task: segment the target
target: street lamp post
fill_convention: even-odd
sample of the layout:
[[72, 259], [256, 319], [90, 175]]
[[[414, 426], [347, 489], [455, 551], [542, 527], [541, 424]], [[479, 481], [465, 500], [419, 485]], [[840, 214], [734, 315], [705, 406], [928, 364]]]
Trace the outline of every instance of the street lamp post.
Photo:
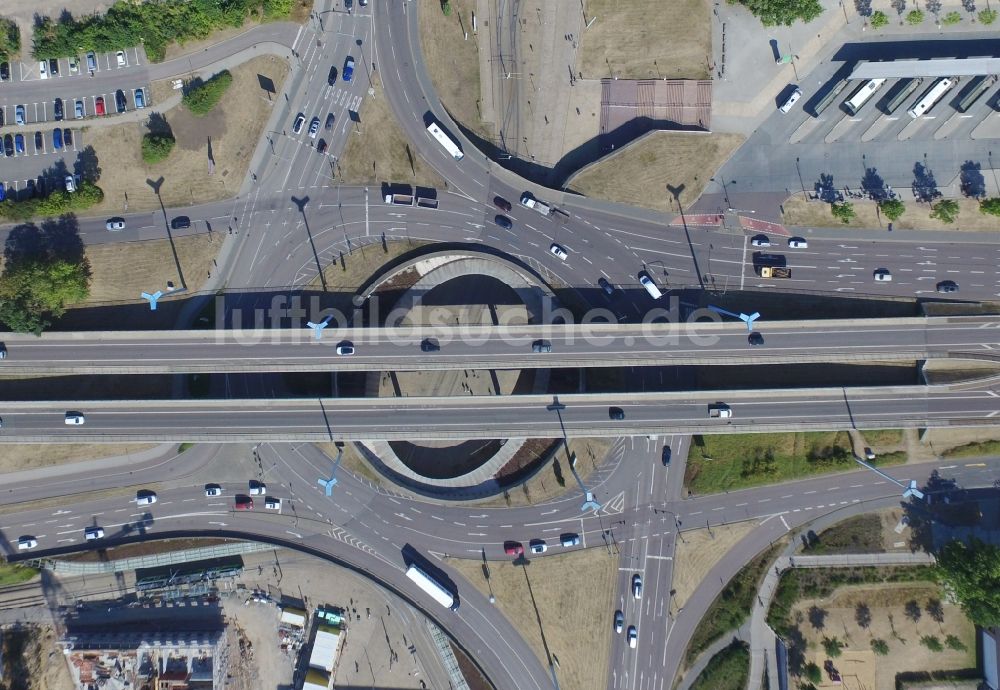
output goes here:
[[576, 459], [575, 453], [571, 454], [568, 447], [568, 441], [564, 424], [561, 415], [561, 411], [565, 409], [565, 405], [558, 402], [558, 398], [555, 398], [553, 403], [545, 408], [549, 411], [556, 411], [563, 434], [564, 446], [568, 459], [571, 472], [585, 498], [581, 506], [581, 512], [596, 511], [601, 508], [601, 504], [595, 500], [594, 495], [587, 490], [575, 469]]

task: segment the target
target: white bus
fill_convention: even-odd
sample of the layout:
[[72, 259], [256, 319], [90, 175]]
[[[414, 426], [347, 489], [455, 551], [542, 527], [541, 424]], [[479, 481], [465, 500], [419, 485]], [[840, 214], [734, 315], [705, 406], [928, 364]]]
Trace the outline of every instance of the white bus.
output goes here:
[[864, 105], [887, 80], [883, 78], [876, 78], [868, 81], [856, 90], [843, 104], [846, 110], [852, 115], [856, 115]]
[[433, 122], [426, 127], [430, 133], [446, 150], [451, 155], [457, 160], [461, 160], [465, 155], [458, 146], [436, 123]]
[[417, 566], [411, 564], [406, 571], [406, 576], [441, 605], [453, 610], [459, 608], [452, 593]]
[[928, 111], [953, 87], [957, 80], [950, 78], [940, 78], [915, 102], [907, 112], [910, 117], [915, 119], [923, 115]]

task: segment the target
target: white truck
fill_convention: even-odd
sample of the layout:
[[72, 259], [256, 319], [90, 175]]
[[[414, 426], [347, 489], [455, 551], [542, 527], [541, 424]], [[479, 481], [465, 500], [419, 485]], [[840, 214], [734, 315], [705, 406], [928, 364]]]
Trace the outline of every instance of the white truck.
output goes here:
[[414, 198], [413, 195], [405, 194], [398, 194], [386, 193], [384, 199], [386, 204], [412, 206]]
[[710, 418], [732, 418], [732, 411], [730, 407], [724, 403], [717, 403], [708, 405], [708, 413]]
[[533, 197], [528, 191], [521, 195], [520, 201], [521, 205], [537, 212], [544, 216], [548, 216], [552, 214], [553, 208], [549, 205]]

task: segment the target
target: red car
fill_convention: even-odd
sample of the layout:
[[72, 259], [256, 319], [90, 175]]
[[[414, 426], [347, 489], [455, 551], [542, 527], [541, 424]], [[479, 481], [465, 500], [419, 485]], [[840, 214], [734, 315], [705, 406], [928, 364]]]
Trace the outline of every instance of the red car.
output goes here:
[[513, 541], [508, 541], [504, 543], [505, 553], [510, 556], [519, 557], [524, 554], [524, 548], [521, 543]]
[[238, 511], [246, 511], [253, 510], [254, 506], [252, 498], [248, 496], [237, 496], [234, 505], [234, 509]]
[[103, 96], [100, 96], [95, 99], [95, 114], [101, 116], [105, 115], [105, 104]]

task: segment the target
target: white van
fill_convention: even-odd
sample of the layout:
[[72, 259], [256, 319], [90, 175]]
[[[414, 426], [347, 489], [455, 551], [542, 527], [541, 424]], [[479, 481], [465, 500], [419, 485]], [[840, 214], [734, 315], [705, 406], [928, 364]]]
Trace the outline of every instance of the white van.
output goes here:
[[790, 111], [801, 97], [802, 93], [801, 89], [796, 88], [785, 102], [779, 109], [781, 113], [786, 114]]
[[641, 272], [638, 277], [641, 285], [645, 288], [647, 292], [654, 300], [662, 298], [662, 293], [647, 273]]

